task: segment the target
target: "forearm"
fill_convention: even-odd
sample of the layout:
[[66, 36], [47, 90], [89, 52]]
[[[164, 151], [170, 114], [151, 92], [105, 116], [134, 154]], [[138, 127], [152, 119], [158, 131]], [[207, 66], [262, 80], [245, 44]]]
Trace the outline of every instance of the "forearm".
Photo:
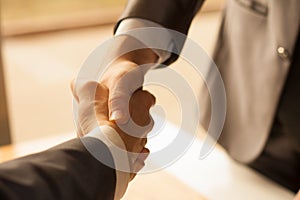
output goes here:
[[[115, 37], [114, 42], [114, 43], [111, 49], [112, 49], [111, 56], [112, 54], [115, 58], [113, 63], [118, 62], [129, 61], [134, 63], [138, 65], [140, 65], [157, 62], [157, 61], [159, 57], [152, 49], [148, 47], [140, 41], [130, 36], [126, 35], [122, 35], [122, 36]], [[127, 52], [124, 54], [122, 53]]]
[[[194, 17], [203, 4], [204, 0], [166, 0], [162, 1], [158, 0], [128, 0], [127, 5], [115, 27], [115, 33], [126, 32], [138, 28], [148, 28], [152, 27], [161, 28], [158, 34], [154, 29], [148, 34], [142, 33], [143, 39], [138, 39], [147, 46], [153, 46], [154, 43], [161, 48], [158, 50], [152, 49], [159, 58], [156, 61], [165, 65], [169, 65], [176, 60], [184, 44], [184, 38], [179, 39], [177, 34], [173, 33], [168, 33], [168, 29], [179, 32], [185, 35], [187, 35], [189, 28]], [[145, 43], [145, 37], [148, 42], [149, 44]], [[144, 55], [149, 54], [145, 52], [141, 53]]]
[[[0, 199], [6, 199], [80, 199], [113, 199], [116, 183], [115, 170], [102, 164], [91, 155], [84, 147], [80, 139], [75, 139], [55, 147], [43, 152], [25, 157], [12, 161], [4, 163], [0, 165]], [[97, 145], [97, 148], [101, 148], [102, 156], [105, 156], [113, 161], [112, 157], [108, 149], [103, 143], [96, 139], [90, 138], [83, 139], [91, 145]]]

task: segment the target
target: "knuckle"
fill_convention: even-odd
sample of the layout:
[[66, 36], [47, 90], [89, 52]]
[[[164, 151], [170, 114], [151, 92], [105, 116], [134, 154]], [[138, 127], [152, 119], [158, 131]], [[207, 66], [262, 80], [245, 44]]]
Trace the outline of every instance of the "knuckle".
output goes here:
[[80, 83], [78, 84], [83, 86], [78, 88], [80, 89], [83, 90], [89, 90], [97, 88], [98, 84], [98, 82], [94, 81], [85, 81], [87, 82]]
[[150, 93], [151, 92], [145, 91], [144, 90], [145, 94], [145, 98], [147, 99], [151, 106], [155, 104], [156, 100], [155, 96]]
[[150, 92], [143, 90], [139, 90], [135, 92], [133, 98], [136, 101], [141, 104], [141, 103], [145, 103], [144, 104], [147, 108], [147, 110], [149, 106], [150, 107], [154, 105], [156, 101], [156, 99]]

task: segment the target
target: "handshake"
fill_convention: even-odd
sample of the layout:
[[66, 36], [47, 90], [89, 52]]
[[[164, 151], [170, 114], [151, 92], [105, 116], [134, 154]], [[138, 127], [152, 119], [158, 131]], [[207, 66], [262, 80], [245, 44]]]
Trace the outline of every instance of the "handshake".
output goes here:
[[[115, 198], [118, 199], [122, 197], [126, 190], [128, 183], [135, 177], [136, 173], [144, 167], [145, 161], [149, 154], [149, 150], [145, 146], [147, 142], [147, 134], [153, 129], [153, 120], [149, 112], [150, 108], [155, 104], [155, 96], [129, 82], [133, 82], [141, 85], [143, 81], [144, 73], [141, 73], [142, 67], [137, 67], [137, 64], [127, 61], [117, 61], [117, 63], [108, 69], [100, 82], [92, 81], [73, 81], [71, 85], [71, 89], [75, 100], [77, 104], [77, 133], [78, 137], [87, 137], [96, 127], [106, 127], [106, 129], [99, 134], [104, 134], [113, 143], [125, 151], [128, 155], [130, 171], [121, 171], [116, 166], [117, 181], [117, 185], [115, 194]], [[122, 182], [123, 187], [119, 188], [118, 182]], [[119, 160], [114, 160], [116, 164]], [[120, 140], [122, 144], [120, 146]]]
[[[145, 72], [145, 68], [139, 66], [144, 63], [132, 62], [125, 58], [116, 60], [105, 73], [100, 82], [92, 81], [83, 81], [79, 79], [71, 85], [76, 113], [77, 131], [78, 138], [70, 140], [44, 151], [13, 160], [5, 163], [0, 163], [0, 199], [81, 199], [120, 199], [126, 191], [128, 184], [145, 165], [145, 161], [149, 154], [149, 150], [145, 146], [147, 142], [147, 135], [153, 127], [153, 121], [148, 110], [156, 103], [153, 95], [141, 89]], [[145, 57], [141, 57], [143, 61], [149, 62]], [[132, 56], [136, 59], [141, 56]]]

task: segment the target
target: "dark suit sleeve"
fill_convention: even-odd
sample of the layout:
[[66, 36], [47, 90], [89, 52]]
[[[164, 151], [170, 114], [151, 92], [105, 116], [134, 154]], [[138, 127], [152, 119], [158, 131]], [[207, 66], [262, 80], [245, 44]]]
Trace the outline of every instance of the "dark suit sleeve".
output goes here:
[[[163, 26], [163, 27], [177, 31], [187, 35], [190, 25], [195, 15], [201, 7], [204, 1], [205, 0], [128, 0], [127, 4], [118, 22], [115, 27], [115, 32], [119, 25], [124, 19], [133, 18], [139, 18], [149, 20], [157, 23]], [[178, 53], [172, 53], [172, 56], [163, 64], [168, 65], [176, 60], [184, 44], [184, 41], [177, 41], [176, 49], [172, 51]]]
[[[0, 165], [0, 199], [28, 199], [32, 200], [39, 199], [48, 200], [52, 199], [58, 200], [60, 199], [69, 200], [109, 199], [113, 199], [116, 185], [116, 179], [115, 170], [104, 165], [92, 156], [86, 149], [80, 139], [74, 139], [43, 152], [28, 156], [4, 163]], [[101, 149], [101, 155], [97, 155], [111, 162], [110, 166], [114, 166], [112, 156], [105, 144], [95, 138], [83, 137], [84, 143]]]
[[[204, 1], [205, 0], [128, 0], [127, 4], [119, 21], [119, 24], [123, 20], [127, 18], [140, 18], [149, 20], [157, 23], [167, 28], [175, 30], [185, 34], [187, 34], [190, 25], [193, 18], [197, 12], [200, 8]], [[117, 29], [118, 23], [116, 27]]]

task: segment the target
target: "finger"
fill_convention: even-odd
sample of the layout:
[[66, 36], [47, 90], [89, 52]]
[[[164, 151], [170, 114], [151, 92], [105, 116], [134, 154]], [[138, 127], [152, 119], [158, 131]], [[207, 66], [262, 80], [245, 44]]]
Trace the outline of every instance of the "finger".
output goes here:
[[[75, 124], [76, 132], [77, 137], [82, 137], [83, 135], [82, 129], [81, 128], [80, 123], [78, 119], [78, 108], [75, 112], [76, 112], [75, 120]], [[73, 97], [73, 101], [76, 101], [74, 102], [77, 106], [77, 109], [78, 107], [79, 99], [75, 92], [75, 79], [72, 79], [70, 83], [70, 87]]]
[[75, 123], [76, 133], [77, 137], [81, 137], [84, 136], [82, 129], [80, 125], [80, 122], [78, 118], [78, 111], [76, 115], [77, 115], [75, 118]]
[[[143, 123], [139, 125], [146, 125], [150, 123], [150, 115], [149, 111], [152, 106], [154, 105], [156, 100], [154, 96], [150, 93], [146, 91], [138, 90], [132, 96], [132, 97], [130, 101], [130, 113], [132, 114], [131, 118], [132, 117], [135, 115], [137, 116], [133, 119], [136, 119], [142, 122]], [[144, 120], [144, 124], [143, 122]]]
[[109, 104], [110, 114], [110, 120], [115, 120], [122, 124], [126, 123], [129, 119], [130, 115], [129, 114], [129, 101], [131, 96], [134, 92], [135, 91], [142, 86], [144, 80], [144, 76], [141, 73], [141, 69], [137, 68], [134, 69], [130, 71], [128, 71], [121, 76], [116, 82], [113, 87], [110, 88]]
[[74, 82], [73, 85], [73, 95], [77, 97], [79, 104], [80, 102], [81, 101], [92, 101], [96, 98], [95, 97], [96, 90], [98, 86], [98, 82], [94, 81], [86, 80], [76, 80], [75, 84]]
[[131, 181], [135, 178], [137, 174], [135, 173], [131, 173], [130, 176], [130, 181]]
[[[116, 122], [119, 124], [125, 124], [129, 119], [130, 118], [129, 109], [128, 104], [129, 106], [129, 95], [124, 92], [125, 93], [120, 93], [120, 91], [118, 92], [110, 92], [109, 103], [110, 116], [110, 120], [118, 121]], [[120, 90], [119, 88], [118, 90]]]
[[[78, 105], [78, 120], [77, 127], [79, 127], [79, 132], [78, 132], [81, 136], [88, 133], [89, 132], [99, 125], [97, 119], [98, 116], [95, 111], [94, 102], [86, 101], [80, 101], [80, 103]], [[101, 115], [100, 113], [99, 115]]]
[[144, 100], [144, 103], [148, 111], [153, 105], [154, 107], [156, 100], [156, 99], [150, 92], [143, 90], [142, 91], [138, 91], [136, 92], [141, 93], [140, 96], [141, 99], [136, 99], [139, 100]]
[[147, 142], [147, 138], [142, 138], [141, 144], [143, 148], [146, 146]]
[[99, 125], [99, 121], [108, 120], [108, 89], [104, 86], [94, 81], [79, 81], [74, 89], [74, 93], [78, 96], [79, 102], [77, 108], [78, 109], [77, 126], [78, 135], [81, 136]]
[[149, 114], [145, 114], [144, 112], [134, 112], [132, 115], [132, 117], [127, 124], [123, 125], [122, 124], [118, 124], [118, 127], [126, 134], [130, 136], [136, 140], [137, 139], [146, 138], [146, 137], [150, 132], [153, 128], [154, 124], [154, 122], [151, 116], [149, 118], [151, 119], [146, 118], [145, 115], [149, 116]]
[[[155, 98], [153, 95], [146, 91], [141, 91], [139, 90], [134, 93], [130, 101], [130, 115], [131, 117], [134, 122], [135, 123], [140, 126], [148, 126], [151, 122], [151, 116], [149, 111], [151, 107], [155, 104]], [[153, 127], [150, 127], [150, 131], [152, 128]]]
[[136, 90], [133, 94], [130, 100], [130, 103], [134, 105], [138, 104], [139, 105], [143, 106], [147, 109], [149, 110], [154, 104], [155, 106], [156, 99], [152, 94], [147, 91], [143, 90]]
[[76, 102], [79, 103], [79, 99], [77, 95], [75, 93], [75, 79], [73, 79], [70, 84], [70, 88], [73, 96]]
[[[73, 97], [73, 101], [76, 101], [74, 102], [73, 103], [74, 105], [75, 103], [78, 109], [79, 98], [78, 100], [78, 98], [74, 91], [75, 91], [75, 79], [72, 79], [70, 83], [70, 87]], [[77, 137], [81, 137], [83, 135], [82, 132], [78, 118], [78, 110], [74, 111], [76, 112], [75, 115], [77, 115], [73, 117], [75, 117], [75, 125]]]
[[149, 149], [144, 147], [141, 152], [141, 155], [140, 153], [137, 159], [140, 160], [145, 161], [148, 157], [150, 154], [150, 150]]
[[133, 173], [131, 173], [131, 177], [130, 181], [134, 179], [137, 174], [137, 172], [139, 172], [145, 165], [145, 161], [149, 155], [150, 153], [149, 149], [147, 148], [143, 148], [143, 149], [140, 153], [135, 162], [133, 166]]
[[95, 104], [94, 102], [96, 114], [98, 121], [104, 121], [102, 120], [108, 121], [109, 119], [109, 114], [108, 101], [109, 93], [108, 88], [107, 88], [103, 85], [99, 83], [96, 89], [95, 100]]
[[139, 154], [139, 155], [135, 163], [134, 164], [134, 168], [133, 172], [136, 173], [138, 173], [145, 165], [145, 161], [149, 155], [149, 151], [148, 149], [148, 153], [143, 153]]
[[147, 143], [147, 138], [142, 138], [138, 144], [136, 144], [132, 150], [132, 152], [139, 153], [146, 153], [148, 152], [143, 152], [143, 150], [144, 150]]
[[134, 173], [138, 173], [145, 165], [145, 162], [144, 161], [139, 159], [139, 160], [136, 161], [134, 165], [134, 170], [133, 171]]

